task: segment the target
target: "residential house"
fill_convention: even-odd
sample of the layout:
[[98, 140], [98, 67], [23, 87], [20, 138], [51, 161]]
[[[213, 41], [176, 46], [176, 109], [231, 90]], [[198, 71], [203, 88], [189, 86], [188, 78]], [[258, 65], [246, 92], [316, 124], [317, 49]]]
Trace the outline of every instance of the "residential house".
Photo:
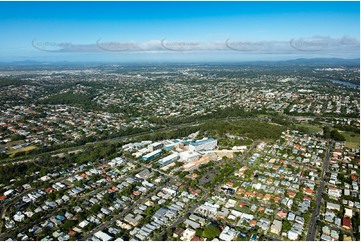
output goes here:
[[183, 232], [183, 233], [181, 238], [179, 238], [183, 241], [191, 241], [195, 235], [196, 233], [196, 231], [192, 229], [188, 228]]
[[278, 220], [275, 219], [272, 224], [270, 230], [270, 232], [275, 234], [280, 235], [282, 228], [282, 222]]
[[346, 229], [351, 229], [351, 219], [348, 217], [344, 217], [342, 220], [342, 227]]

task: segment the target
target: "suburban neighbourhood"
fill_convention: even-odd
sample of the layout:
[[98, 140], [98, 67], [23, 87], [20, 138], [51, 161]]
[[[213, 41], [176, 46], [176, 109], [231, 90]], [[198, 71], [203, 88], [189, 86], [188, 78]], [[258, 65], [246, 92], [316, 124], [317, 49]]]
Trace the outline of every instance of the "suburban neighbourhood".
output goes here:
[[0, 241], [360, 241], [360, 1], [154, 1], [86, 1], [0, 1], [0, 112]]
[[[200, 136], [199, 132], [172, 140], [146, 140], [124, 144], [121, 148], [124, 155], [108, 160], [89, 161], [80, 166], [75, 165], [67, 169], [49, 173], [18, 188], [5, 191], [0, 197], [0, 203], [6, 208], [2, 210], [2, 240], [90, 240], [94, 241], [125, 240], [210, 240], [215, 239], [228, 241], [233, 240], [356, 240], [355, 233], [359, 227], [359, 213], [360, 209], [359, 194], [359, 150], [346, 148], [342, 142], [335, 142], [294, 130], [285, 130], [275, 142], [255, 141], [252, 145], [222, 149], [218, 147], [217, 139], [206, 137], [195, 139]], [[315, 238], [306, 237], [314, 229]], [[218, 167], [218, 173], [213, 172], [214, 166]], [[325, 188], [319, 189], [323, 181]], [[316, 218], [312, 213], [317, 210]]]

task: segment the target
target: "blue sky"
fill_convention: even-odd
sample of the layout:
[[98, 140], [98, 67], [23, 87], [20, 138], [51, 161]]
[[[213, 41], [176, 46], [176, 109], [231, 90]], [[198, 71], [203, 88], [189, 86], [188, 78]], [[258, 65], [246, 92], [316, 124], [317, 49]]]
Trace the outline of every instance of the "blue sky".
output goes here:
[[211, 61], [276, 60], [285, 59], [324, 57], [359, 58], [360, 2], [0, 2], [0, 31], [3, 35], [0, 39], [0, 61], [36, 60], [41, 61], [155, 61]]

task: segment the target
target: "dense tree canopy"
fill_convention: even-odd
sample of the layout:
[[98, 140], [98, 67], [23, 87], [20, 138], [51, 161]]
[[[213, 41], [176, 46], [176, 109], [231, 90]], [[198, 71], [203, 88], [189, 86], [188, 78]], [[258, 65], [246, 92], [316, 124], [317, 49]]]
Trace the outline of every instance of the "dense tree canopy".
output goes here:
[[215, 226], [217, 225], [209, 224], [211, 225], [207, 225], [203, 231], [202, 236], [208, 239], [212, 239], [217, 237], [219, 236], [221, 232], [219, 228], [219, 227]]
[[333, 130], [332, 130], [330, 134], [331, 138], [335, 140], [336, 141], [345, 141], [346, 139], [343, 135], [338, 132], [339, 131], [335, 129]]

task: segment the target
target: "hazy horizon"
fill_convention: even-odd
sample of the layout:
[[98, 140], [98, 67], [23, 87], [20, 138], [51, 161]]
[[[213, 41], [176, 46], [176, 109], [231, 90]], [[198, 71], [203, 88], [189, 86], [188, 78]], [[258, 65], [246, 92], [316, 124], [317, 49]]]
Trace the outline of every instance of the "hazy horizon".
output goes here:
[[0, 2], [0, 30], [6, 34], [0, 41], [1, 62], [9, 62], [30, 60], [42, 62], [171, 62], [229, 62], [289, 60], [303, 58], [335, 58], [352, 59], [359, 58], [359, 28], [360, 11], [359, 2]]

